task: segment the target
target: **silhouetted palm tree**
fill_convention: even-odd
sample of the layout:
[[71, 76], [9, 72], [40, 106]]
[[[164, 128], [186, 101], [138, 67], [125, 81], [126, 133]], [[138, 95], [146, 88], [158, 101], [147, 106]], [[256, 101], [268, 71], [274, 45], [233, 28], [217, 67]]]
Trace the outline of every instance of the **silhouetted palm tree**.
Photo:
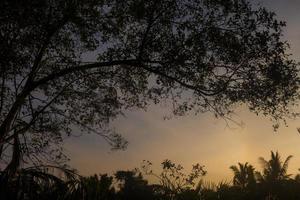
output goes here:
[[278, 152], [274, 153], [275, 152], [271, 151], [271, 159], [269, 160], [268, 161], [261, 157], [259, 159], [262, 165], [263, 169], [262, 174], [258, 173], [257, 176], [258, 179], [264, 189], [263, 190], [265, 191], [265, 195], [267, 195], [268, 199], [281, 199], [286, 195], [283, 189], [287, 186], [284, 186], [290, 178], [291, 175], [287, 173], [288, 166], [289, 162], [292, 157], [290, 154], [284, 161], [282, 161]]
[[275, 152], [271, 151], [271, 159], [268, 161], [261, 157], [259, 159], [263, 167], [263, 174], [259, 176], [260, 181], [269, 182], [267, 183], [272, 183], [289, 179], [289, 178], [291, 175], [287, 173], [288, 166], [289, 162], [292, 157], [290, 154], [287, 158], [286, 158], [284, 162], [282, 162], [280, 156], [278, 152], [274, 153]]
[[234, 165], [229, 168], [234, 172], [233, 183], [234, 185], [244, 189], [250, 185], [251, 185], [255, 184], [255, 180], [254, 171], [255, 170], [253, 166], [248, 164], [248, 162], [244, 163], [246, 164], [238, 163], [238, 165], [236, 166]]
[[[67, 200], [73, 200], [82, 199], [84, 193], [80, 178], [81, 176], [76, 173], [75, 171], [61, 167], [51, 166], [37, 166], [33, 167], [30, 167], [18, 170], [15, 175], [7, 180], [3, 181], [3, 177], [5, 176], [4, 172], [0, 172], [0, 199], [23, 200], [27, 199], [34, 200], [46, 200], [50, 199]], [[61, 175], [55, 174], [55, 170], [61, 173]]]

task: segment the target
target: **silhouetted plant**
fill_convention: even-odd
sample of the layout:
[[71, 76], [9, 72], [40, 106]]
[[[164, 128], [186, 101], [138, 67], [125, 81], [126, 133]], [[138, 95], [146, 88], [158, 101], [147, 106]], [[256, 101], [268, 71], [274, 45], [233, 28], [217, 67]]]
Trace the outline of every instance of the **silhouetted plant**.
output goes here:
[[206, 173], [204, 167], [199, 164], [193, 165], [191, 172], [187, 174], [183, 173], [184, 168], [180, 164], [176, 164], [169, 160], [165, 160], [161, 163], [162, 167], [162, 172], [159, 174], [154, 173], [151, 168], [152, 163], [148, 161], [144, 161], [142, 168], [145, 174], [153, 176], [157, 178], [159, 182], [163, 189], [163, 195], [165, 199], [181, 199], [185, 195], [189, 196], [194, 198], [199, 195], [199, 187], [194, 188], [196, 184]]
[[256, 180], [255, 179], [255, 171], [254, 167], [246, 162], [245, 164], [239, 163], [238, 162], [238, 166], [232, 166], [229, 168], [233, 171], [234, 175], [233, 180], [233, 185], [236, 186], [241, 187], [239, 188], [244, 189], [255, 184]]
[[289, 162], [292, 157], [291, 155], [287, 157], [284, 161], [282, 161], [278, 152], [274, 153], [275, 152], [271, 151], [271, 159], [269, 160], [268, 161], [261, 157], [259, 159], [260, 163], [261, 162], [263, 169], [263, 173], [258, 177], [260, 181], [269, 183], [273, 183], [289, 179], [291, 175], [287, 173], [288, 166]]
[[54, 166], [38, 166], [21, 169], [23, 170], [18, 170], [16, 174], [12, 177], [8, 178], [6, 176], [6, 171], [2, 172], [0, 178], [0, 193], [1, 199], [21, 200], [25, 199], [40, 200], [44, 200], [57, 199], [61, 200], [76, 199], [82, 199], [84, 194], [83, 190], [81, 186], [80, 176], [76, 174], [74, 170], [72, 170], [65, 168], [61, 168]]
[[118, 188], [119, 186], [119, 190], [117, 193], [117, 199], [123, 200], [128, 199], [137, 200], [141, 199], [150, 200], [154, 199], [154, 193], [151, 186], [148, 185], [148, 181], [144, 180], [142, 174], [135, 170], [132, 171], [120, 171], [116, 172], [115, 177], [116, 179], [119, 183]]
[[108, 174], [104, 174], [99, 176], [97, 175], [82, 178], [82, 180], [81, 181], [84, 188], [85, 188], [84, 199], [85, 200], [111, 200], [115, 199], [115, 190], [113, 186], [113, 177], [106, 175]]
[[258, 181], [261, 182], [262, 186], [265, 187], [266, 192], [268, 192], [267, 196], [271, 199], [274, 198], [280, 198], [277, 196], [281, 194], [280, 190], [281, 190], [283, 186], [282, 184], [289, 180], [291, 175], [287, 173], [288, 166], [289, 162], [292, 157], [291, 155], [287, 157], [284, 161], [282, 161], [278, 152], [274, 153], [275, 152], [271, 151], [271, 156], [270, 160], [266, 160], [260, 156], [259, 161], [261, 162], [263, 169], [262, 174], [260, 173], [257, 174]]

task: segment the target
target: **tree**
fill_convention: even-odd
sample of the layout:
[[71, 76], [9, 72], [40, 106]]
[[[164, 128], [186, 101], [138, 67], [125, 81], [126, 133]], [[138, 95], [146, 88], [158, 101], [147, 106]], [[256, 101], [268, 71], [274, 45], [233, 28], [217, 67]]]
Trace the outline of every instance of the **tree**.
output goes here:
[[[55, 166], [36, 166], [34, 167], [24, 168], [18, 171], [18, 173], [6, 183], [3, 182], [2, 176], [6, 176], [7, 175], [3, 172], [0, 173], [0, 193], [1, 199], [8, 199], [21, 200], [26, 199], [39, 200], [62, 199], [66, 200], [73, 199], [83, 199], [85, 192], [83, 192], [82, 184], [80, 180], [81, 176], [77, 174], [74, 170], [71, 170], [63, 168], [59, 168]], [[61, 176], [59, 176], [54, 172], [60, 172]]]
[[268, 161], [261, 157], [259, 159], [263, 167], [263, 172], [262, 174], [258, 173], [257, 175], [259, 180], [265, 188], [265, 191], [269, 193], [266, 194], [271, 198], [275, 198], [281, 195], [286, 196], [281, 192], [284, 189], [283, 184], [288, 180], [289, 180], [291, 175], [287, 173], [288, 166], [289, 162], [292, 157], [290, 154], [282, 163], [282, 161], [278, 152], [274, 153], [275, 152], [271, 151], [271, 159], [269, 160]]
[[255, 179], [255, 170], [253, 166], [252, 165], [248, 165], [247, 161], [245, 164], [239, 163], [238, 162], [238, 166], [233, 165], [233, 166], [230, 167], [234, 174], [233, 181], [233, 185], [240, 187], [241, 189], [245, 189], [250, 186], [255, 184], [256, 180]]
[[82, 183], [81, 183], [85, 189], [84, 198], [82, 199], [92, 200], [96, 200], [101, 199], [106, 200], [110, 200], [114, 199], [115, 191], [114, 187], [113, 186], [113, 177], [108, 176], [107, 174], [104, 174], [99, 176], [97, 175], [86, 177], [82, 179]]
[[160, 174], [157, 174], [151, 169], [152, 163], [144, 160], [142, 167], [143, 172], [147, 175], [151, 175], [158, 179], [159, 183], [162, 188], [161, 194], [163, 199], [172, 199], [170, 200], [179, 199], [183, 199], [187, 198], [192, 199], [199, 197], [200, 189], [201, 189], [200, 185], [196, 186], [197, 181], [199, 181], [206, 173], [203, 166], [197, 163], [198, 164], [193, 165], [191, 170], [188, 174], [184, 173], [184, 168], [180, 164], [176, 164], [170, 160], [166, 159], [161, 163], [162, 167], [162, 170]]
[[268, 161], [261, 157], [259, 159], [263, 167], [263, 173], [261, 179], [266, 182], [273, 183], [284, 180], [289, 179], [290, 176], [287, 172], [289, 162], [292, 157], [290, 154], [282, 163], [282, 161], [278, 152], [274, 153], [275, 152], [271, 151], [271, 159]]
[[233, 110], [235, 105], [245, 103], [251, 111], [271, 116], [275, 121], [280, 120], [289, 113], [288, 104], [298, 98], [298, 70], [295, 62], [289, 59], [286, 51], [288, 44], [281, 40], [282, 28], [285, 24], [275, 18], [275, 14], [262, 7], [254, 9], [247, 0], [236, 1], [232, 0], [168, 0], [164, 1], [150, 0], [97, 0], [91, 1], [57, 0], [52, 1], [36, 0], [18, 2], [6, 0], [0, 4], [0, 46], [0, 157], [2, 162], [6, 162], [7, 170], [14, 174], [22, 161], [36, 164], [62, 159], [61, 143], [64, 137], [69, 136], [76, 132], [83, 133], [87, 132], [100, 134], [115, 148], [123, 148], [127, 144], [120, 136], [107, 128], [109, 122], [128, 108], [146, 108], [150, 102], [158, 103], [162, 100], [173, 102], [174, 114], [182, 115], [191, 110], [195, 112], [212, 112], [218, 117], [226, 118]]
[[141, 199], [150, 200], [154, 199], [154, 194], [150, 185], [148, 185], [148, 181], [144, 180], [142, 174], [137, 171], [138, 170], [134, 170], [132, 171], [118, 171], [115, 175], [116, 180], [118, 180], [119, 184], [119, 191], [117, 195], [119, 200], [126, 199]]

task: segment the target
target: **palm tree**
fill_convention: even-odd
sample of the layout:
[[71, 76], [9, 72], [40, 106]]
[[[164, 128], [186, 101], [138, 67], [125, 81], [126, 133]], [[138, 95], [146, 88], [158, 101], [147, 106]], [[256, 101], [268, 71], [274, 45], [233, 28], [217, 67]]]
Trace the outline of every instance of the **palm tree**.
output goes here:
[[239, 187], [243, 189], [247, 188], [249, 185], [253, 185], [255, 183], [254, 168], [251, 164], [250, 166], [247, 162], [244, 164], [240, 163], [239, 162], [237, 166], [234, 165], [229, 168], [234, 172], [233, 183], [234, 185]]
[[271, 151], [271, 158], [270, 160], [266, 160], [260, 156], [259, 160], [262, 164], [263, 170], [262, 174], [258, 173], [258, 175], [257, 173], [258, 179], [265, 191], [265, 195], [267, 195], [268, 199], [281, 199], [280, 197], [286, 196], [286, 192], [283, 192], [283, 188], [286, 187], [282, 184], [285, 184], [287, 180], [289, 180], [291, 175], [287, 173], [288, 166], [289, 162], [292, 157], [290, 154], [284, 161], [282, 161], [278, 152], [274, 153], [275, 152]]
[[[38, 200], [44, 199], [43, 200], [53, 199], [66, 200], [72, 199], [73, 200], [79, 199], [83, 199], [84, 189], [81, 182], [81, 176], [76, 173], [76, 171], [64, 167], [50, 166], [36, 166], [16, 170], [15, 174], [6, 180], [2, 178], [7, 178], [5, 172], [0, 172], [0, 195], [1, 199], [10, 199], [21, 200], [25, 199]], [[56, 175], [57, 171], [60, 175]]]
[[292, 157], [290, 154], [287, 158], [286, 158], [284, 162], [282, 162], [280, 156], [278, 152], [274, 153], [275, 152], [271, 151], [271, 159], [268, 161], [261, 157], [259, 159], [263, 167], [263, 173], [259, 178], [261, 181], [269, 183], [273, 183], [278, 182], [289, 179], [289, 178], [291, 175], [287, 173], [288, 166], [289, 162]]

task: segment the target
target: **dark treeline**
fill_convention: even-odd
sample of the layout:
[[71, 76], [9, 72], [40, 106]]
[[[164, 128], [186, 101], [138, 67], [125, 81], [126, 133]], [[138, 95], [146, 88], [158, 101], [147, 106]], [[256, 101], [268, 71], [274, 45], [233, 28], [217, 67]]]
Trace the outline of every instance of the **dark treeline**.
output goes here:
[[[213, 200], [217, 199], [226, 200], [280, 200], [282, 199], [287, 200], [300, 199], [300, 175], [292, 175], [287, 173], [288, 164], [292, 156], [289, 156], [285, 159], [280, 158], [278, 152], [271, 152], [271, 158], [267, 160], [263, 158], [259, 158], [262, 168], [258, 172], [250, 163], [239, 163], [230, 167], [230, 169], [233, 173], [233, 179], [229, 182], [221, 182], [217, 184], [203, 181], [206, 172], [203, 166], [198, 164], [194, 165], [189, 173], [185, 173], [184, 169], [181, 165], [176, 164], [169, 160], [165, 160], [162, 164], [161, 172], [157, 174], [151, 169], [152, 163], [148, 161], [144, 161], [140, 169], [135, 169], [131, 171], [117, 171], [114, 175], [110, 176], [106, 174], [83, 177], [70, 170], [59, 168], [52, 168], [49, 166], [29, 168], [20, 170], [15, 178], [4, 182], [2, 174], [1, 199], [40, 199], [38, 200], [63, 199], [112, 200], [130, 200], [134, 199], [151, 200]], [[146, 178], [151, 176], [156, 178], [155, 184], [147, 182]]]

